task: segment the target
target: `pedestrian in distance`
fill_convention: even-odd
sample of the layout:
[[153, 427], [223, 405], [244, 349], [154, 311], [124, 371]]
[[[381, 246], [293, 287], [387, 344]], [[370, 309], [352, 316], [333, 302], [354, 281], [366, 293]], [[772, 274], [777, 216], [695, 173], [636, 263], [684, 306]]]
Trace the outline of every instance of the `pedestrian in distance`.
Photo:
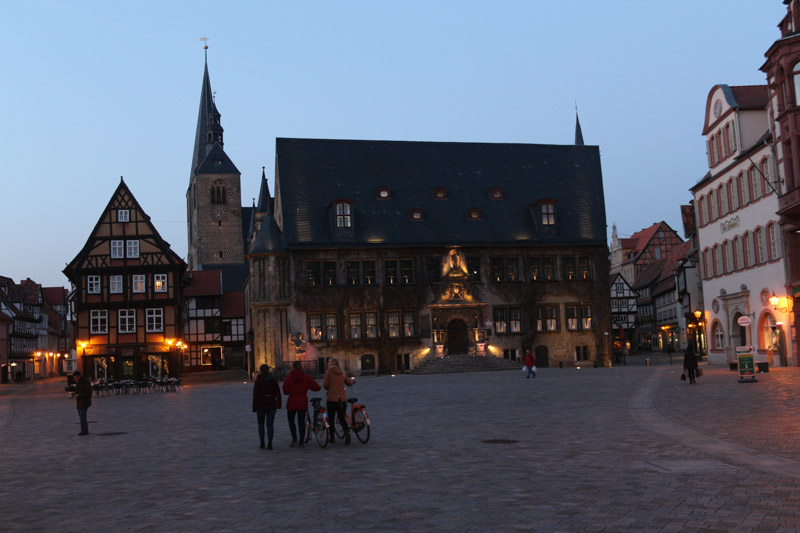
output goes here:
[[78, 371], [74, 372], [73, 378], [76, 382], [76, 387], [75, 396], [77, 404], [77, 408], [79, 415], [81, 430], [78, 436], [85, 436], [89, 434], [88, 427], [88, 409], [92, 403], [92, 386], [88, 379]]
[[261, 450], [265, 448], [265, 424], [266, 422], [267, 450], [273, 450], [272, 445], [274, 433], [274, 419], [276, 414], [276, 410], [281, 407], [281, 392], [276, 378], [270, 371], [270, 367], [266, 364], [261, 364], [260, 371], [256, 378], [253, 389], [253, 412], [257, 413], [258, 429]]
[[[305, 419], [308, 408], [308, 401], [307, 390], [320, 391], [321, 387], [313, 378], [304, 371], [300, 361], [293, 361], [293, 371], [285, 378], [283, 385], [283, 391], [287, 396], [286, 406], [289, 426], [292, 438], [291, 447], [299, 446], [300, 448], [304, 448], [305, 434]], [[298, 438], [298, 426], [299, 428], [299, 441]]]
[[339, 365], [337, 358], [331, 358], [324, 377], [323, 386], [327, 390], [326, 401], [330, 424], [330, 432], [329, 443], [335, 442], [334, 426], [337, 416], [344, 430], [345, 444], [349, 445], [351, 441], [349, 429], [345, 416], [346, 412], [346, 402], [345, 385], [352, 386], [355, 382], [346, 375]]
[[526, 378], [527, 379], [531, 377], [531, 374], [535, 379], [536, 373], [535, 359], [529, 348], [525, 353], [523, 360], [525, 368], [527, 366], [528, 372]]
[[692, 345], [690, 344], [685, 351], [684, 360], [684, 368], [686, 373], [689, 380], [689, 384], [694, 384], [695, 382], [696, 372], [698, 368], [698, 363], [697, 358]]

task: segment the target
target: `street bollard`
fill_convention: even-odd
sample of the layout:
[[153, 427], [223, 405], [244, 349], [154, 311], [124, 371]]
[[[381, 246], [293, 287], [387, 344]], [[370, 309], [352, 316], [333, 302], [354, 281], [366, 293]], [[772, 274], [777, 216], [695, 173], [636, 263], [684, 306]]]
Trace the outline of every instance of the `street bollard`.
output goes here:
[[646, 366], [650, 366], [650, 360], [648, 357], [646, 360]]

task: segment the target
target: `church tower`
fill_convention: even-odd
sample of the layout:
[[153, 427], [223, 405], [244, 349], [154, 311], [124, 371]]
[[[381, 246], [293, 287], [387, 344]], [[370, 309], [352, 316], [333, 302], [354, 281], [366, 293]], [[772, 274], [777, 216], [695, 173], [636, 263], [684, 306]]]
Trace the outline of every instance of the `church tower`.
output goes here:
[[188, 246], [188, 270], [202, 270], [205, 266], [244, 263], [244, 242], [242, 232], [242, 218], [240, 173], [223, 148], [223, 130], [210, 83], [207, 61], [207, 45], [205, 67], [201, 92], [195, 141], [190, 174], [190, 183], [187, 192]]

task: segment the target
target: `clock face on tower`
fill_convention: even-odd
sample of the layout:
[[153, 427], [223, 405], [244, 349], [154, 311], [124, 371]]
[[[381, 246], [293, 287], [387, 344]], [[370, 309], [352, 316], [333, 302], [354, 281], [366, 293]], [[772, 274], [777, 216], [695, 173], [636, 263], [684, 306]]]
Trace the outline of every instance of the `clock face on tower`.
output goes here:
[[226, 210], [224, 206], [214, 206], [213, 209], [213, 215], [215, 218], [220, 220], [226, 217]]

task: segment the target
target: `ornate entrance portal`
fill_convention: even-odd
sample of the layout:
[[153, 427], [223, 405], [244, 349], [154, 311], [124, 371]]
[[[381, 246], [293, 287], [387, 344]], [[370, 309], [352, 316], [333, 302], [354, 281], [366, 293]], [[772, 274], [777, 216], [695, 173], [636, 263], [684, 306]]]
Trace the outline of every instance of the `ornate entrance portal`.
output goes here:
[[451, 250], [442, 261], [441, 289], [434, 303], [429, 304], [432, 318], [434, 342], [437, 354], [443, 355], [445, 346], [447, 354], [467, 354], [475, 351], [475, 344], [482, 341], [483, 309], [487, 303], [477, 301], [477, 291], [471, 285], [465, 262], [456, 250]]
[[447, 354], [466, 354], [468, 351], [468, 343], [467, 326], [463, 320], [458, 319], [454, 319], [447, 325]]

